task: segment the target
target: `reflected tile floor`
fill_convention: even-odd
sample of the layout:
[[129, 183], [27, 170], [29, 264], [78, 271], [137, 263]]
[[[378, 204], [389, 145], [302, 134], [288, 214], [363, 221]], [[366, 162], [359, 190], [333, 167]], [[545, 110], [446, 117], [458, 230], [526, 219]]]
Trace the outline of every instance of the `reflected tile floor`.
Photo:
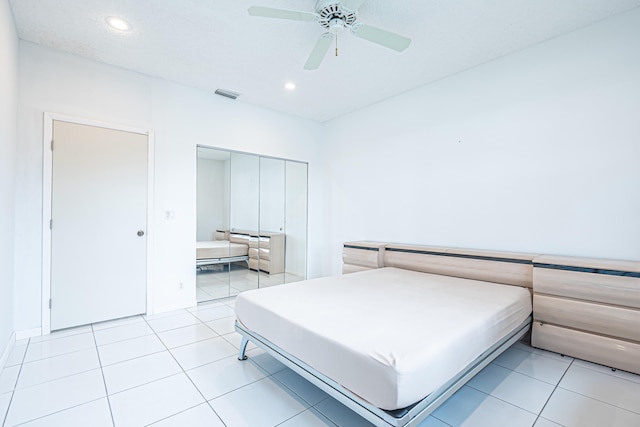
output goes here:
[[226, 266], [220, 265], [207, 266], [197, 271], [196, 280], [196, 298], [199, 303], [225, 298], [236, 295], [246, 290], [256, 289], [259, 287], [268, 287], [282, 284], [295, 282], [303, 280], [302, 277], [288, 273], [272, 274], [250, 270], [241, 266], [233, 265], [230, 273]]
[[[187, 309], [150, 316], [139, 316], [66, 330], [16, 343], [0, 375], [0, 419], [2, 426], [112, 426], [190, 426], [264, 427], [372, 426], [366, 421], [256, 347], [250, 344], [246, 362], [236, 360], [240, 338], [233, 328], [233, 297]], [[640, 426], [640, 376], [532, 348], [520, 341], [485, 368], [423, 422], [420, 427], [464, 426], [469, 427], [559, 427]]]

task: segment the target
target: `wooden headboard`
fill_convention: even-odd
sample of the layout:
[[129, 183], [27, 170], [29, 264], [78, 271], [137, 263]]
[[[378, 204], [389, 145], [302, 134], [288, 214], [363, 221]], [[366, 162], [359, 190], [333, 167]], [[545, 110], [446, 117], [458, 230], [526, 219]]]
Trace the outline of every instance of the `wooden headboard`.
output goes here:
[[394, 267], [430, 273], [526, 287], [533, 290], [533, 324], [531, 340], [533, 346], [540, 348], [640, 374], [640, 262], [589, 258], [542, 255], [414, 245], [388, 244], [376, 242], [348, 242], [343, 247], [343, 273], [385, 267]]
[[532, 288], [532, 260], [537, 255], [518, 253], [474, 250], [457, 248], [424, 247], [390, 244], [385, 247], [384, 258], [384, 266], [394, 267], [430, 273], [520, 286]]
[[342, 256], [343, 260], [343, 274], [345, 274], [383, 267], [383, 257], [386, 244], [377, 242], [360, 241], [358, 242], [348, 242], [344, 243]]
[[[343, 255], [343, 273], [347, 273], [369, 269], [384, 267], [393, 267], [429, 273], [507, 284], [532, 288], [533, 278], [533, 259], [538, 255], [510, 252], [486, 251], [468, 249], [413, 245], [389, 244], [375, 242], [349, 242], [344, 244]], [[375, 248], [375, 254], [371, 252]]]

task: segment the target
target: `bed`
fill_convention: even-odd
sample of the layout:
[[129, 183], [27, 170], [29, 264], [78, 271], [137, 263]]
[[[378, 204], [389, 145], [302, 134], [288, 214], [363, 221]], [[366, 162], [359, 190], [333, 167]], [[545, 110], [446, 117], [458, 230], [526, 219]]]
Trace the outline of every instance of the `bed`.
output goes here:
[[531, 323], [531, 254], [450, 252], [446, 249], [359, 242], [345, 245], [343, 260], [360, 262], [359, 268], [348, 268], [355, 273], [245, 292], [236, 298], [236, 330], [243, 335], [239, 358], [244, 361], [247, 342], [251, 341], [375, 425], [384, 426], [413, 426], [418, 424], [475, 374], [529, 331]]
[[214, 241], [200, 241], [196, 242], [196, 265], [199, 266], [219, 264], [240, 261], [248, 261], [248, 245], [230, 242], [226, 240], [216, 240]]

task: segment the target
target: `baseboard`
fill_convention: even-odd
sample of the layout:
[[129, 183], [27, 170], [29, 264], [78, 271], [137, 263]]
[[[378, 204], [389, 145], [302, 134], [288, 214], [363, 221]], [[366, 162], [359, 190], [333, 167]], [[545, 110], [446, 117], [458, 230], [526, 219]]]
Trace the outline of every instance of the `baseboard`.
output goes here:
[[184, 303], [186, 302], [172, 304], [163, 306], [157, 307], [151, 312], [146, 313], [149, 315], [162, 313], [172, 311], [193, 307], [197, 305], [195, 301], [191, 303]]
[[18, 331], [15, 332], [15, 340], [17, 341], [28, 338], [42, 335], [42, 331], [41, 328], [35, 328], [31, 329]]
[[16, 339], [16, 334], [14, 330], [11, 335], [5, 347], [3, 352], [0, 356], [0, 371], [1, 373], [4, 368], [7, 360], [13, 349]]

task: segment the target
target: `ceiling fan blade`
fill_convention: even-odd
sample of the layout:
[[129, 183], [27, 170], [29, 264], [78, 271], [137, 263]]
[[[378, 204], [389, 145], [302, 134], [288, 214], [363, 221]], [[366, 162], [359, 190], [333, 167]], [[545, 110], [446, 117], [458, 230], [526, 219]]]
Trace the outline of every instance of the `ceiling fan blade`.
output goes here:
[[373, 26], [358, 23], [352, 27], [351, 31], [353, 35], [400, 52], [404, 51], [411, 43], [411, 39], [405, 37]]
[[248, 10], [249, 15], [263, 17], [272, 18], [293, 20], [302, 21], [309, 21], [311, 22], [317, 20], [317, 15], [313, 13], [285, 10], [266, 7], [256, 6], [251, 6]]
[[311, 53], [304, 67], [305, 70], [314, 70], [318, 69], [325, 56], [331, 45], [334, 39], [334, 35], [330, 33], [325, 33], [321, 35]]
[[357, 11], [366, 1], [367, 0], [343, 0], [342, 3], [342, 7], [349, 10], [353, 11]]

